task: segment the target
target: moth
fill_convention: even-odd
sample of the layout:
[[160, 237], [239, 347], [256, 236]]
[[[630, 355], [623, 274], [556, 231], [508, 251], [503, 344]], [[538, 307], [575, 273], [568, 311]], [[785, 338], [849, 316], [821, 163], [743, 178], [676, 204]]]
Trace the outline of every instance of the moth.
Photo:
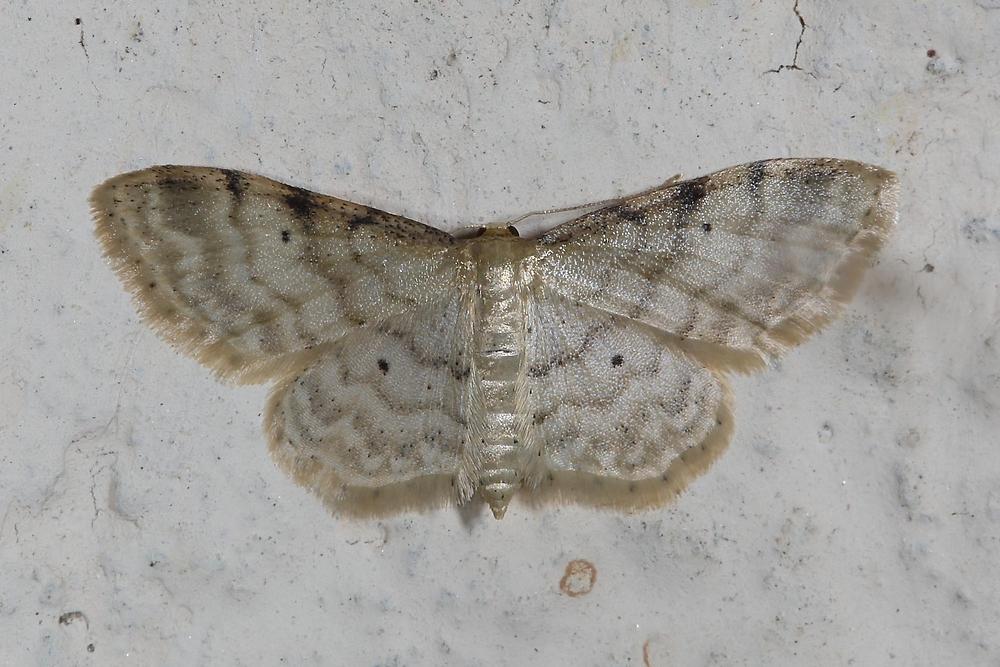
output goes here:
[[897, 219], [898, 182], [890, 171], [857, 162], [823, 158], [762, 160], [609, 201], [533, 237], [521, 237], [514, 225], [476, 226], [451, 234], [394, 214], [234, 170], [187, 166], [158, 166], [113, 177], [95, 190], [91, 200], [102, 249], [146, 319], [163, 337], [231, 382], [276, 382], [263, 419], [272, 454], [280, 467], [341, 515], [376, 515], [483, 499], [499, 520], [514, 495], [524, 491], [532, 501], [561, 500], [630, 510], [659, 505], [676, 496], [724, 450], [734, 429], [726, 374], [756, 371], [827, 324], [849, 298]]

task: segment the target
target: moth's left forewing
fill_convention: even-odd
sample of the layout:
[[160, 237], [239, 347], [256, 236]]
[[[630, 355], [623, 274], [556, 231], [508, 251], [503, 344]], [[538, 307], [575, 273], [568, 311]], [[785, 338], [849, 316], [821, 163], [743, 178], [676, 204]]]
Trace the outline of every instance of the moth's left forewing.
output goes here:
[[[761, 272], [772, 271], [773, 290], [756, 288], [765, 327], [754, 337], [753, 346], [768, 358], [776, 357], [805, 340], [833, 320], [854, 295], [866, 270], [884, 244], [897, 220], [899, 189], [898, 180], [892, 172], [869, 164], [833, 159], [788, 159], [763, 162], [764, 175], [757, 200], [761, 211], [745, 232], [752, 239], [760, 235], [768, 241], [764, 255], [768, 261], [759, 263]], [[745, 176], [738, 181], [746, 188], [751, 168], [744, 168]], [[751, 258], [748, 265], [759, 264]]]
[[537, 238], [540, 248], [539, 275], [551, 289], [596, 309], [618, 314], [657, 328], [676, 345], [720, 370], [752, 371], [825, 325], [852, 295], [871, 257], [884, 242], [895, 220], [898, 195], [897, 179], [889, 172], [866, 164], [832, 159], [786, 159], [751, 163], [646, 192], [562, 225]]

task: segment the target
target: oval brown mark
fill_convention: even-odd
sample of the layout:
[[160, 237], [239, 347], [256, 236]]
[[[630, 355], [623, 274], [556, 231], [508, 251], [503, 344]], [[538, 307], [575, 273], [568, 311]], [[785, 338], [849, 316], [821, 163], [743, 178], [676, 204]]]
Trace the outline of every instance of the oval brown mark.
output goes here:
[[571, 597], [577, 597], [588, 594], [592, 589], [596, 580], [597, 572], [593, 564], [586, 560], [579, 559], [568, 562], [565, 572], [559, 583], [560, 590], [565, 594]]
[[932, 58], [936, 56], [936, 50], [932, 48], [927, 50], [926, 54], [928, 58]]

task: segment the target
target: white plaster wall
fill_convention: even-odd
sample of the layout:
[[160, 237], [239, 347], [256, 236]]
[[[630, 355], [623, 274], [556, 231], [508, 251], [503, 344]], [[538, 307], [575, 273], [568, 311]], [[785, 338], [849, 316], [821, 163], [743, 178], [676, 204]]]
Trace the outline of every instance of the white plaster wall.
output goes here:
[[[1000, 2], [989, 0], [945, 2], [628, 0], [624, 2], [399, 0], [387, 3], [247, 1], [124, 2], [11, 0], [0, 5], [0, 657], [8, 665], [845, 665], [1000, 665], [1000, 441], [1000, 295], [1000, 57]], [[794, 155], [854, 157], [898, 170], [904, 187], [899, 227], [845, 317], [764, 374], [735, 381], [737, 432], [728, 453], [671, 508], [628, 516], [566, 506], [536, 512], [516, 503], [499, 524], [481, 507], [367, 522], [338, 521], [271, 464], [259, 425], [267, 387], [226, 387], [150, 333], [99, 252], [85, 200], [93, 186], [115, 173], [156, 163], [209, 164], [244, 169], [404, 214], [447, 228], [633, 192], [680, 172], [690, 176], [754, 159]], [[573, 559], [588, 559], [599, 572], [591, 593], [569, 598], [558, 584]]]

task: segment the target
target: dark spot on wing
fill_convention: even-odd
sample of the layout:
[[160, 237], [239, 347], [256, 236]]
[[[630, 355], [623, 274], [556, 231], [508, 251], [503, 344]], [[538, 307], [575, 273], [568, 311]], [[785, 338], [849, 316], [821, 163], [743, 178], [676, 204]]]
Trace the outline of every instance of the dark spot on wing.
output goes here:
[[627, 204], [621, 204], [610, 209], [609, 212], [616, 217], [631, 222], [644, 222], [646, 217], [646, 211], [642, 209], [637, 209]]
[[188, 178], [183, 175], [178, 175], [172, 171], [166, 171], [166, 176], [158, 180], [157, 184], [162, 188], [166, 190], [179, 191], [193, 190], [199, 187], [197, 183]]
[[624, 360], [622, 354], [615, 354], [611, 359], [611, 365], [614, 367], [618, 367], [622, 365]]
[[706, 194], [706, 183], [709, 177], [701, 177], [696, 179], [691, 180], [680, 183], [676, 188], [674, 193], [674, 197], [681, 209], [682, 213], [689, 214], [693, 212]]
[[535, 364], [528, 368], [528, 376], [534, 378], [544, 377], [550, 374], [552, 366], [551, 364]]
[[712, 227], [711, 223], [707, 222], [704, 222], [702, 226], [703, 231], [707, 233], [711, 231]]
[[292, 210], [293, 214], [301, 220], [310, 220], [319, 206], [313, 193], [300, 188], [290, 187], [290, 190], [284, 197], [285, 204]]
[[223, 172], [225, 179], [226, 188], [237, 202], [241, 200], [245, 192], [245, 184], [239, 173], [233, 170], [225, 169]]
[[290, 241], [290, 231], [286, 229], [281, 231], [281, 236], [282, 242], [287, 243]]
[[354, 229], [360, 226], [365, 226], [377, 224], [377, 220], [370, 214], [364, 214], [366, 215], [357, 216], [349, 220], [348, 225], [349, 229]]
[[817, 161], [814, 163], [804, 164], [789, 168], [787, 173], [801, 183], [807, 186], [811, 186], [830, 187], [836, 178], [838, 173], [837, 168], [822, 161]]
[[752, 191], [756, 191], [766, 175], [766, 163], [763, 161], [757, 161], [748, 165], [747, 170], [747, 186]]
[[379, 369], [383, 375], [386, 375], [389, 369], [389, 363], [384, 359], [379, 359], [377, 363]]

